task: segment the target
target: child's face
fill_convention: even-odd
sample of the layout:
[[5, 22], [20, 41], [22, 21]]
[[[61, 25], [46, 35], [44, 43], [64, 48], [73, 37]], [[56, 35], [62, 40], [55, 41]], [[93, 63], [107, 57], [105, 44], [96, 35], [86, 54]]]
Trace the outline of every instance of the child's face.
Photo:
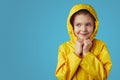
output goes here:
[[74, 30], [75, 35], [82, 40], [89, 39], [89, 38], [93, 32], [94, 30], [94, 20], [88, 15], [82, 14], [77, 15], [75, 16], [73, 24]]

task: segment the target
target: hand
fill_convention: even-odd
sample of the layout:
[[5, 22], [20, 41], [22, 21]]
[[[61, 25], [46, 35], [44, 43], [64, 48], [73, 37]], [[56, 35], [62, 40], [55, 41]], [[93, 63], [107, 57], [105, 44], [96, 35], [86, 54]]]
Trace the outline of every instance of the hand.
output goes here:
[[75, 46], [75, 51], [76, 55], [80, 56], [82, 54], [83, 50], [83, 41], [81, 40], [82, 41], [77, 40]]
[[83, 51], [83, 56], [85, 56], [90, 49], [92, 45], [92, 41], [89, 39], [85, 40], [84, 39]]

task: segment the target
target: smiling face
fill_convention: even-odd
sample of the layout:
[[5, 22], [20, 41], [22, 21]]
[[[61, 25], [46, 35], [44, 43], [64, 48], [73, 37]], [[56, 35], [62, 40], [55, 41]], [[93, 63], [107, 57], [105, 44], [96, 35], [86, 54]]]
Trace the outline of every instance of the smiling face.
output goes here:
[[82, 40], [89, 39], [89, 37], [90, 37], [94, 30], [94, 21], [92, 17], [90, 15], [86, 14], [77, 14], [77, 16], [76, 14], [74, 18], [73, 25], [74, 33], [76, 37]]

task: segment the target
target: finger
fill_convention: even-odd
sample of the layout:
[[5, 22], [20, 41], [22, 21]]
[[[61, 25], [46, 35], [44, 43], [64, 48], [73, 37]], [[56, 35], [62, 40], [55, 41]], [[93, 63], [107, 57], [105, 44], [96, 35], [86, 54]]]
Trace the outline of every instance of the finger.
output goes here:
[[88, 40], [87, 38], [86, 43], [91, 44], [92, 44], [92, 42], [89, 38]]
[[87, 42], [90, 46], [92, 43], [89, 39]]
[[86, 44], [87, 43], [88, 45], [89, 41], [90, 40], [84, 40], [84, 44]]
[[76, 40], [81, 44], [83, 44], [83, 40], [81, 39], [77, 40], [79, 39]]
[[84, 45], [89, 46], [93, 45], [91, 44], [93, 43], [89, 40], [85, 40], [84, 43]]

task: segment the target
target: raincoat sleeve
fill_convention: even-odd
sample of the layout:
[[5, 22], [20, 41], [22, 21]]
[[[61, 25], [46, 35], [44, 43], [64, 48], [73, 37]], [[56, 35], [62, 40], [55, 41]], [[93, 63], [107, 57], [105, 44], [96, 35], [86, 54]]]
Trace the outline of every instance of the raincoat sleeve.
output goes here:
[[87, 54], [83, 59], [80, 64], [81, 67], [87, 72], [92, 75], [95, 79], [96, 80], [107, 80], [107, 78], [109, 74], [110, 70], [112, 66], [112, 62], [111, 62], [109, 53], [107, 48], [105, 44], [104, 44], [99, 52], [99, 56], [97, 57], [93, 54], [90, 52], [87, 53]]
[[80, 63], [81, 59], [79, 57], [74, 54], [74, 52], [70, 52], [70, 50], [67, 56], [66, 53], [67, 48], [62, 46], [60, 46], [58, 52], [58, 62], [56, 70], [56, 76], [58, 79], [59, 80], [71, 80], [74, 74], [75, 74], [78, 67]]

